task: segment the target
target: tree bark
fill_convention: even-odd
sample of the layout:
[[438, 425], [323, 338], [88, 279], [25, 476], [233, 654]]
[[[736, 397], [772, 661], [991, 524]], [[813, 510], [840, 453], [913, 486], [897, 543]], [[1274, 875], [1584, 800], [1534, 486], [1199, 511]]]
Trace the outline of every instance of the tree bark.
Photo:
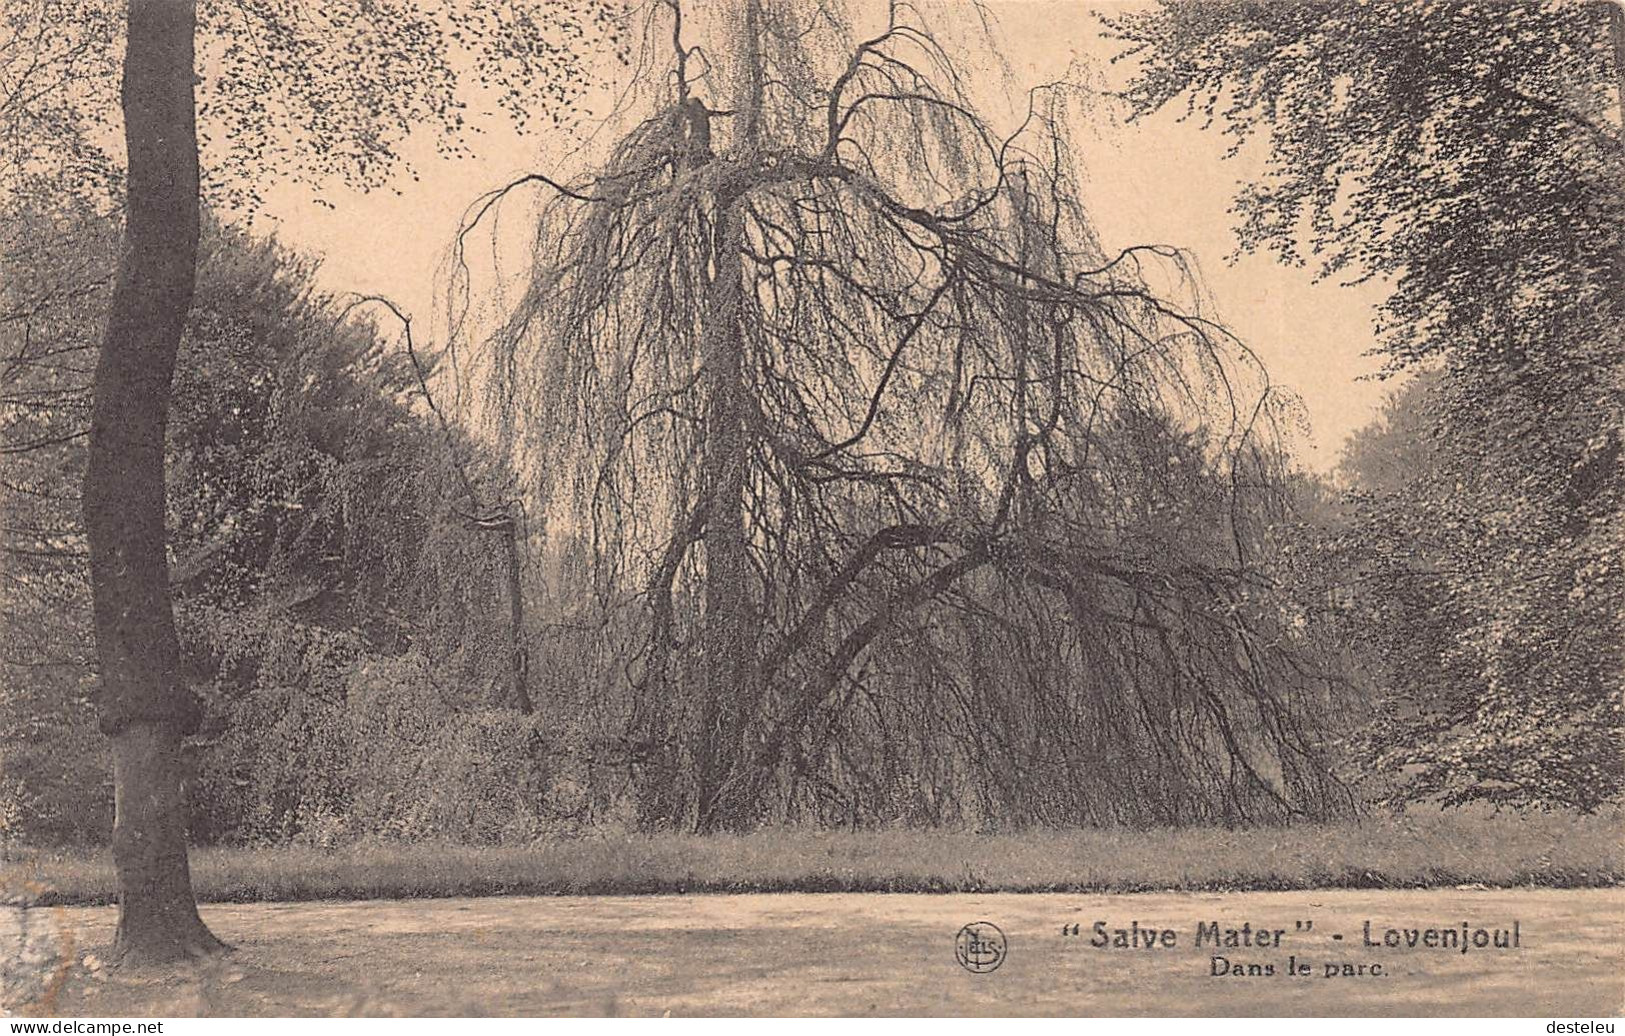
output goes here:
[[115, 798], [114, 857], [120, 886], [120, 912], [113, 957], [124, 964], [166, 963], [214, 954], [226, 948], [199, 919], [190, 877], [186, 843], [185, 765], [181, 735], [171, 726], [138, 722], [130, 724], [113, 737]]
[[115, 793], [114, 853], [120, 892], [120, 916], [114, 953], [119, 962], [154, 964], [223, 950], [198, 916], [187, 864], [182, 739], [197, 730], [202, 710], [181, 676], [166, 554], [165, 435], [174, 364], [193, 294], [199, 233], [198, 163], [194, 95], [195, 0], [130, 0], [122, 94], [128, 162], [125, 245], [97, 364], [83, 499], [99, 669], [97, 699], [100, 727], [113, 741]]
[[[743, 800], [735, 777], [748, 754], [744, 741], [755, 701], [753, 628], [755, 617], [744, 509], [750, 437], [743, 337], [745, 207], [742, 195], [729, 187], [718, 198], [712, 249], [714, 272], [706, 298], [704, 360], [707, 394], [704, 488], [709, 516], [703, 532], [705, 563], [703, 636], [706, 691], [701, 716], [696, 828], [701, 831], [736, 830], [749, 825], [756, 803]], [[761, 146], [764, 75], [760, 48], [761, 12], [759, 0], [746, 0], [740, 59], [745, 81], [735, 107], [740, 130], [730, 161], [750, 165]]]
[[745, 805], [728, 793], [729, 781], [740, 759], [752, 657], [750, 634], [753, 613], [744, 511], [744, 497], [748, 447], [743, 376], [743, 343], [740, 337], [741, 276], [739, 248], [743, 231], [743, 204], [731, 199], [719, 211], [714, 250], [716, 269], [707, 304], [706, 378], [708, 387], [704, 482], [709, 517], [703, 532], [705, 562], [703, 644], [706, 688], [700, 721], [698, 763], [697, 828], [702, 831], [738, 828], [746, 824]]

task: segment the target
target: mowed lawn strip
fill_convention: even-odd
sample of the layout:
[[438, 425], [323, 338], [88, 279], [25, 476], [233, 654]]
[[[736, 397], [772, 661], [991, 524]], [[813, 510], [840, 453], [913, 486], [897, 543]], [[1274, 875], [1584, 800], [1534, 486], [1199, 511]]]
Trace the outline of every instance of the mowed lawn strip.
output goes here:
[[[593, 895], [711, 892], [981, 892], [1211, 890], [1341, 888], [1418, 888], [1450, 885], [1596, 887], [1625, 883], [1625, 812], [1588, 815], [1473, 811], [1408, 813], [1345, 823], [1256, 828], [1038, 830], [1004, 834], [898, 829], [846, 831], [771, 829], [742, 835], [588, 834], [523, 846], [374, 842], [340, 846], [204, 847], [193, 852], [193, 878], [200, 899], [211, 903], [538, 894]], [[11, 850], [0, 868], [0, 897], [41, 905], [94, 905], [115, 902], [117, 885], [107, 850]]]

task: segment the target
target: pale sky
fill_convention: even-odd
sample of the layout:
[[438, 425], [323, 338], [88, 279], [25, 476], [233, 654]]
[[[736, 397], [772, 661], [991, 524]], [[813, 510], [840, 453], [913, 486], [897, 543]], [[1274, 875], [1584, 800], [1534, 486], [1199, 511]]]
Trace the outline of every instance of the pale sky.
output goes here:
[[[1303, 399], [1313, 430], [1298, 452], [1304, 466], [1325, 472], [1335, 465], [1341, 445], [1352, 431], [1371, 420], [1390, 386], [1364, 377], [1380, 367], [1380, 359], [1365, 355], [1373, 344], [1373, 306], [1382, 299], [1380, 287], [1345, 288], [1334, 283], [1314, 283], [1310, 270], [1285, 268], [1268, 255], [1246, 257], [1233, 265], [1224, 262], [1235, 245], [1228, 210], [1238, 181], [1257, 170], [1257, 153], [1221, 160], [1230, 138], [1162, 114], [1132, 127], [1104, 108], [1075, 142], [1086, 177], [1084, 200], [1108, 253], [1134, 243], [1178, 245], [1194, 257], [1219, 318], [1262, 358], [1274, 382], [1288, 386]], [[464, 211], [477, 196], [531, 170], [566, 175], [578, 169], [577, 142], [561, 135], [519, 137], [495, 121], [474, 145], [479, 157], [457, 161], [440, 159], [426, 141], [407, 148], [420, 179], [400, 178], [398, 193], [326, 191], [327, 209], [300, 187], [267, 190], [265, 212], [286, 244], [325, 256], [321, 279], [330, 290], [389, 295], [412, 313], [419, 338], [430, 338], [442, 319], [437, 273]], [[1072, 0], [991, 0], [1024, 109], [1026, 87], [1061, 78], [1076, 60], [1113, 82], [1124, 73], [1104, 65], [1112, 46], [1100, 37], [1096, 13], [1113, 5]], [[505, 210], [510, 227], [522, 228], [526, 207], [522, 202]]]

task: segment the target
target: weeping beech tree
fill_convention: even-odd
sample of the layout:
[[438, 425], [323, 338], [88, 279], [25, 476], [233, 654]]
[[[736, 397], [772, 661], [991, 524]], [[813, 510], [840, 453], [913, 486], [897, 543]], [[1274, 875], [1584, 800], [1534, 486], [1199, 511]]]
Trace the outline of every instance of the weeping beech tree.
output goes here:
[[690, 10], [669, 0], [648, 7], [637, 99], [649, 107], [596, 172], [564, 183], [536, 173], [485, 199], [464, 234], [520, 183], [545, 189], [525, 293], [482, 355], [496, 428], [536, 477], [536, 512], [594, 545], [596, 594], [617, 662], [599, 677], [620, 694], [644, 823], [733, 830], [772, 820], [1051, 823], [1253, 821], [1338, 811], [1351, 803], [1319, 750], [1336, 688], [1276, 601], [1258, 558], [1281, 507], [1278, 423], [1288, 406], [1241, 343], [1201, 315], [1196, 288], [1177, 250], [1146, 246], [1104, 255], [1077, 200], [1065, 135], [1066, 88], [1034, 90], [1021, 125], [1002, 135], [974, 110], [964, 77], [912, 5], [893, 3], [872, 31], [858, 32], [832, 5], [743, 0], [696, 34]]

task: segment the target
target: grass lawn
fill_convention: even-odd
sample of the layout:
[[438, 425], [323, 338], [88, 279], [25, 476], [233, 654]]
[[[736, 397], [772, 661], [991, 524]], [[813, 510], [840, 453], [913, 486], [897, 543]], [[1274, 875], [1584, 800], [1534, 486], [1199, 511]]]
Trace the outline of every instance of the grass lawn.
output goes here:
[[[14, 1013], [47, 1017], [552, 1015], [1276, 1015], [1613, 1017], [1625, 1006], [1625, 888], [1459, 890], [1410, 890], [908, 895], [823, 894], [519, 897], [404, 901], [218, 904], [203, 907], [206, 922], [237, 951], [203, 966], [150, 972], [70, 966], [55, 983], [37, 980], [17, 990]], [[1363, 946], [1363, 925], [1458, 925], [1463, 919], [1474, 925], [1520, 925], [1518, 948], [1461, 952]], [[106, 954], [117, 915], [111, 906], [30, 911], [37, 944], [45, 951]], [[1007, 937], [1008, 961], [991, 973], [973, 974], [955, 962], [956, 932], [971, 920], [993, 921]], [[1105, 950], [1062, 930], [1075, 922], [1087, 933], [1096, 919], [1176, 929], [1177, 946]], [[1198, 945], [1198, 923], [1282, 929], [1281, 945], [1218, 951], [1234, 971], [1216, 976], [1212, 948]], [[1348, 965], [1380, 965], [1383, 973], [1350, 978]]]
[[[1591, 887], [1625, 884], [1625, 814], [1617, 810], [1592, 816], [1476, 811], [1409, 812], [1341, 824], [1255, 829], [1197, 829], [1034, 831], [1005, 834], [912, 830], [834, 831], [779, 829], [734, 836], [591, 834], [524, 846], [485, 847], [426, 843], [361, 843], [328, 850], [305, 846], [200, 848], [193, 852], [193, 878], [200, 900], [211, 902], [302, 901], [532, 894], [597, 895], [703, 892], [1066, 892], [1347, 888], [1413, 888], [1461, 885]], [[109, 851], [11, 849], [0, 867], [0, 897], [41, 905], [94, 905], [114, 902], [116, 885]]]

